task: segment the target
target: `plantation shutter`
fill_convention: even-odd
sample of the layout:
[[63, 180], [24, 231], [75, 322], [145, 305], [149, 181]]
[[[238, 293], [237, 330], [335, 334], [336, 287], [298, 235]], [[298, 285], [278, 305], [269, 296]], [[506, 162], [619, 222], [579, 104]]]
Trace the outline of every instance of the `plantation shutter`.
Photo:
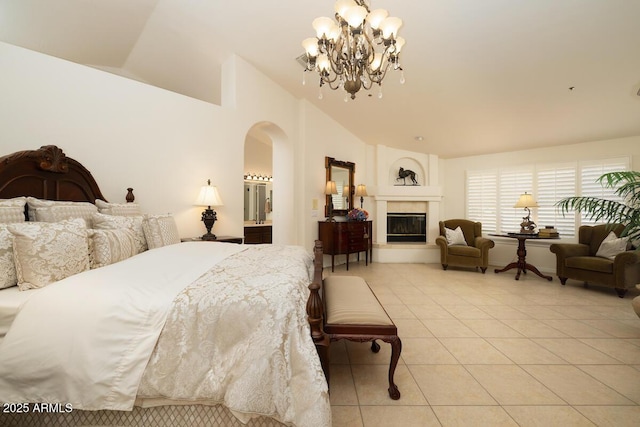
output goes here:
[[497, 184], [498, 178], [497, 171], [472, 171], [467, 173], [467, 218], [473, 221], [481, 222], [483, 234], [495, 233], [497, 229]]
[[537, 222], [538, 228], [543, 228], [546, 226], [552, 226], [559, 232], [562, 237], [571, 237], [575, 236], [575, 212], [569, 212], [564, 215], [558, 211], [555, 205], [559, 200], [576, 195], [576, 175], [577, 165], [573, 163], [574, 164], [541, 166], [537, 168], [536, 177], [537, 188], [535, 197], [539, 206], [537, 210]]
[[532, 194], [533, 182], [533, 175], [532, 168], [521, 168], [510, 170], [500, 170], [498, 190], [499, 198], [499, 230], [501, 233], [516, 232], [520, 232], [520, 224], [527, 213], [525, 210], [514, 207], [520, 196], [526, 192]]
[[[621, 202], [624, 201], [615, 194], [615, 189], [605, 188], [597, 181], [599, 177], [606, 173], [620, 171], [624, 171], [629, 169], [629, 158], [620, 158], [608, 159], [596, 162], [585, 162], [581, 164], [581, 170], [580, 183], [581, 187], [580, 192], [583, 197], [594, 197]], [[580, 225], [595, 225], [594, 221], [590, 220], [588, 215], [581, 213], [580, 220]]]

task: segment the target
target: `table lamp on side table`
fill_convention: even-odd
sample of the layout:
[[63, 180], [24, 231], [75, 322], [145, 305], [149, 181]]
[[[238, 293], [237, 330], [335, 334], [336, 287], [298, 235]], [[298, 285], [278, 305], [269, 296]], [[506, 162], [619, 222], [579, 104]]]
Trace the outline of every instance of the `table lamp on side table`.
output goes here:
[[332, 181], [327, 181], [326, 184], [325, 191], [325, 195], [328, 196], [328, 217], [327, 221], [333, 221], [333, 195], [338, 193], [336, 185], [336, 182]]
[[356, 197], [360, 197], [360, 204], [361, 210], [363, 207], [363, 197], [368, 196], [366, 188], [366, 185], [362, 184], [359, 184], [356, 189], [355, 195]]
[[514, 208], [524, 208], [527, 212], [527, 216], [523, 218], [521, 225], [520, 233], [525, 234], [535, 234], [535, 229], [536, 225], [535, 222], [531, 221], [530, 216], [531, 212], [530, 208], [537, 208], [538, 206], [537, 202], [533, 199], [532, 195], [525, 192], [525, 193], [520, 196], [518, 200], [514, 206]]
[[199, 195], [194, 204], [197, 206], [204, 206], [208, 207], [202, 212], [202, 220], [204, 223], [207, 230], [207, 233], [202, 236], [202, 240], [215, 240], [218, 238], [210, 232], [217, 218], [216, 212], [212, 208], [212, 206], [224, 206], [216, 186], [211, 186], [211, 181], [207, 180], [207, 185], [201, 187]]

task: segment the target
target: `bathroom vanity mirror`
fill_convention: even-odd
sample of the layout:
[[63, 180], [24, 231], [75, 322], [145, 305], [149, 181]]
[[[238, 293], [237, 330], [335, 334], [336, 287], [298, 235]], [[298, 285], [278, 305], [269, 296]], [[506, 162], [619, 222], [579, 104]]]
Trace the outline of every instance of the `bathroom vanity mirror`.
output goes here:
[[325, 157], [326, 181], [335, 181], [338, 193], [331, 196], [326, 194], [325, 215], [329, 216], [328, 207], [331, 200], [333, 203], [333, 216], [346, 216], [349, 210], [353, 209], [353, 201], [355, 190], [354, 183], [355, 163], [351, 162], [337, 160], [331, 157]]
[[270, 215], [272, 207], [272, 183], [244, 182], [244, 220], [254, 222], [258, 224], [264, 224], [266, 221], [272, 219]]

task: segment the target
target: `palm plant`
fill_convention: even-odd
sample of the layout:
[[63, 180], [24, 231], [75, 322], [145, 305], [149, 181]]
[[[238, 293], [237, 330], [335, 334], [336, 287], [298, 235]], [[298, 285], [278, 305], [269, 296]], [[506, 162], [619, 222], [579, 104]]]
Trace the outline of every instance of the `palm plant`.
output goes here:
[[640, 237], [640, 172], [634, 171], [621, 171], [603, 174], [597, 181], [605, 188], [615, 189], [615, 193], [623, 202], [616, 201], [594, 197], [571, 197], [565, 198], [556, 203], [559, 210], [564, 214], [570, 211], [579, 211], [585, 213], [588, 219], [597, 222], [617, 223], [626, 225], [620, 237], [626, 237], [631, 241], [637, 241]]

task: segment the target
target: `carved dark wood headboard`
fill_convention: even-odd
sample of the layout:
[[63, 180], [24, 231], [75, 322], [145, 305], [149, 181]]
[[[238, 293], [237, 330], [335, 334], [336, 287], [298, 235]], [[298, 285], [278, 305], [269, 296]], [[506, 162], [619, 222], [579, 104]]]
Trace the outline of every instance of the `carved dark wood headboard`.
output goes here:
[[0, 158], [0, 198], [9, 198], [21, 196], [31, 196], [48, 200], [85, 201], [93, 203], [97, 198], [105, 200], [95, 180], [89, 171], [77, 161], [67, 157], [61, 149], [53, 145], [46, 145], [37, 150], [29, 150], [16, 152]]

